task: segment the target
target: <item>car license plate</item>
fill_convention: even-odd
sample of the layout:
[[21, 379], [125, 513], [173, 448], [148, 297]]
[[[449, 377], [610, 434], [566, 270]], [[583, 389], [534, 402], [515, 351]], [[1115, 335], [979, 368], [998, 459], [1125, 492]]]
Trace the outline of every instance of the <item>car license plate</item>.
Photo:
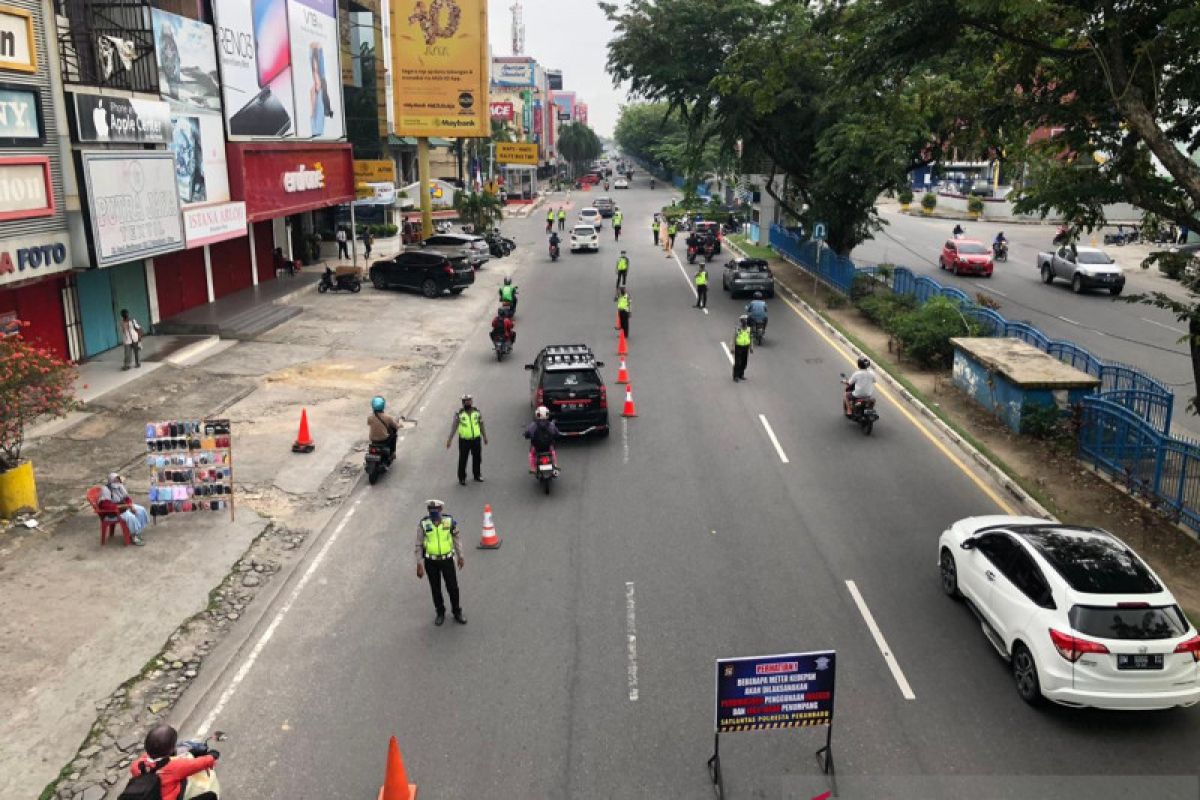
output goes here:
[[1162, 654], [1118, 654], [1117, 659], [1117, 668], [1121, 670], [1162, 670], [1164, 663]]

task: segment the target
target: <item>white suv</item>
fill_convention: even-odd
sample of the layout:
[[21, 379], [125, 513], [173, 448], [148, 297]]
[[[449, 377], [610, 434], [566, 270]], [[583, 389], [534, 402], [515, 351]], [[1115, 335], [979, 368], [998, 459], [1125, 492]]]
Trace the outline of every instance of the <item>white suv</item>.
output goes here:
[[579, 214], [579, 223], [591, 226], [597, 229], [601, 228], [603, 220], [601, 213], [597, 208], [592, 207], [582, 208]]
[[1153, 710], [1200, 703], [1200, 637], [1160, 579], [1127, 545], [1105, 530], [1061, 525], [1033, 517], [986, 516], [959, 520], [940, 535], [938, 561], [943, 592], [952, 597], [962, 597], [980, 620], [985, 636], [1010, 663], [1019, 696], [1033, 705], [1044, 698], [1065, 705], [1120, 710]]
[[574, 252], [578, 251], [589, 250], [598, 252], [599, 248], [599, 237], [596, 228], [591, 225], [579, 224], [573, 227], [570, 234], [570, 250]]

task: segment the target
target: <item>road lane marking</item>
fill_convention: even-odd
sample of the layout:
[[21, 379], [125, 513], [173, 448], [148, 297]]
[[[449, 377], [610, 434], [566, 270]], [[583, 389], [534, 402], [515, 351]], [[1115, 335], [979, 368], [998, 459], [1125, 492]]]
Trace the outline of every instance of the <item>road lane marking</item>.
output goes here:
[[733, 365], [734, 363], [734, 358], [730, 350], [728, 345], [725, 341], [721, 341], [721, 346], [730, 364]]
[[[679, 268], [693, 295], [698, 301], [698, 294], [692, 278], [688, 274], [677, 254], [673, 249], [669, 253], [674, 259]], [[710, 313], [706, 307], [701, 310], [707, 315]]]
[[790, 463], [768, 420], [763, 414], [759, 414], [759, 418], [764, 428], [782, 463], [786, 464]]
[[626, 582], [626, 616], [628, 697], [630, 701], [637, 701], [639, 697], [636, 637], [635, 594], [635, 586], [633, 582]]
[[[1016, 509], [1002, 498], [999, 494], [974, 472], [941, 441], [935, 435], [933, 431], [921, 423], [901, 402], [890, 390], [877, 383], [877, 390], [940, 452], [953, 464], [1005, 513], [1011, 515], [1017, 515]], [[849, 353], [816, 322], [808, 317], [794, 302], [784, 295], [781, 299], [815, 332], [823, 339], [850, 364], [856, 367], [857, 357]]]
[[1060, 320], [1069, 324], [1077, 326], [1081, 326], [1081, 323], [1075, 321], [1060, 315], [1056, 315], [1056, 318]]
[[623, 455], [623, 463], [628, 464], [630, 455], [629, 435], [628, 426], [628, 417], [622, 417], [622, 433]]
[[331, 548], [355, 513], [364, 496], [363, 494], [347, 512], [306, 570], [286, 601], [257, 642], [244, 663], [239, 668], [211, 711], [201, 724], [198, 734], [199, 738], [204, 738], [250, 671], [282, 621], [322, 563]]
[[845, 580], [846, 585], [871, 633], [903, 696], [907, 700], [914, 700], [915, 696], [904, 674], [889, 647], [871, 612], [865, 602], [853, 580]]
[[1186, 334], [1187, 331], [1171, 326], [1143, 317], [1140, 318], [1140, 319], [1153, 325], [1181, 334]]
[[982, 291], [997, 295], [998, 296], [1007, 298], [1009, 296], [1007, 294], [1001, 291], [994, 289], [981, 286], [977, 287]]

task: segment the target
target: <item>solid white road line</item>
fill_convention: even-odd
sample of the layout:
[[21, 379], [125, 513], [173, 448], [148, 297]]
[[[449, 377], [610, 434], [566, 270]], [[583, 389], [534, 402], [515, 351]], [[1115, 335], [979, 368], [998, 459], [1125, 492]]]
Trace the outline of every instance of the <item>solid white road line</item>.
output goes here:
[[198, 738], [204, 738], [248, 674], [276, 630], [312, 577], [320, 567], [327, 554], [353, 516], [362, 500], [361, 495], [343, 518], [310, 564], [284, 604], [256, 643], [246, 660], [239, 668], [211, 711], [199, 727]]
[[[679, 267], [684, 279], [693, 295], [693, 297], [698, 299], [698, 295], [692, 279], [688, 274], [686, 270], [675, 251], [671, 250], [670, 255], [674, 258], [675, 262]], [[706, 306], [703, 310], [704, 314], [708, 315], [709, 312]]]
[[628, 421], [628, 417], [622, 417], [622, 435], [623, 457], [623, 463], [628, 464], [630, 456], [630, 449], [629, 438]]
[[731, 352], [727, 343], [723, 339], [720, 343], [723, 350], [730, 364], [733, 365], [734, 363], [734, 358]]
[[628, 661], [627, 668], [628, 696], [630, 701], [637, 701], [639, 697], [636, 634], [635, 599], [635, 586], [633, 582], [626, 582], [626, 617], [627, 657]]
[[915, 695], [887, 643], [857, 587], [853, 580], [846, 580], [845, 583], [869, 629], [904, 698], [908, 700], [915, 700]]
[[1181, 334], [1187, 334], [1185, 330], [1171, 326], [1143, 317], [1140, 317], [1141, 320], [1153, 325]]
[[1056, 315], [1056, 318], [1060, 319], [1060, 320], [1065, 322], [1076, 326], [1080, 326], [1080, 323], [1065, 317]]
[[1007, 294], [1001, 291], [983, 286], [977, 287], [982, 291], [999, 296], [1008, 298]]
[[789, 460], [782, 448], [772, 428], [765, 415], [759, 413], [759, 418], [782, 463], [788, 464]]

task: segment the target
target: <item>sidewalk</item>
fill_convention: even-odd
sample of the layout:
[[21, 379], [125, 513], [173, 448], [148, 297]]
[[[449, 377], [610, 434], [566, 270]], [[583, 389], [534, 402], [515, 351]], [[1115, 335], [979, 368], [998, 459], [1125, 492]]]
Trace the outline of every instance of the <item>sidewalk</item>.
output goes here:
[[[304, 541], [333, 518], [360, 476], [367, 401], [375, 394], [385, 395], [390, 410], [403, 414], [490, 306], [499, 283], [516, 265], [508, 259], [480, 272], [475, 285], [460, 296], [428, 300], [416, 294], [374, 290], [368, 283], [359, 294], [315, 292], [319, 266], [262, 285], [289, 314], [273, 328], [236, 340], [177, 334], [148, 337], [143, 368], [121, 371], [119, 349], [83, 365], [79, 382], [86, 406], [70, 418], [45, 425], [25, 448], [35, 467], [42, 510], [36, 528], [0, 526], [0, 604], [11, 611], [0, 622], [0, 797], [36, 797], [70, 761], [54, 796], [90, 800], [109, 786], [123, 784], [119, 764], [130, 759], [147, 726], [164, 717], [220, 637], [244, 624], [257, 593], [278, 585], [297, 561]], [[210, 418], [227, 417], [232, 421], [236, 522], [220, 512], [173, 514], [145, 530], [146, 547], [126, 547], [119, 539], [100, 549], [98, 520], [86, 505], [83, 493], [112, 470], [123, 473], [135, 501], [146, 505], [150, 471], [145, 465], [144, 423], [157, 420]], [[235, 294], [197, 311], [220, 328], [255, 307]], [[317, 450], [304, 456], [291, 453], [302, 407], [307, 413]], [[399, 239], [378, 241], [373, 258], [398, 251]], [[178, 627], [189, 618], [187, 633], [174, 638]]]

